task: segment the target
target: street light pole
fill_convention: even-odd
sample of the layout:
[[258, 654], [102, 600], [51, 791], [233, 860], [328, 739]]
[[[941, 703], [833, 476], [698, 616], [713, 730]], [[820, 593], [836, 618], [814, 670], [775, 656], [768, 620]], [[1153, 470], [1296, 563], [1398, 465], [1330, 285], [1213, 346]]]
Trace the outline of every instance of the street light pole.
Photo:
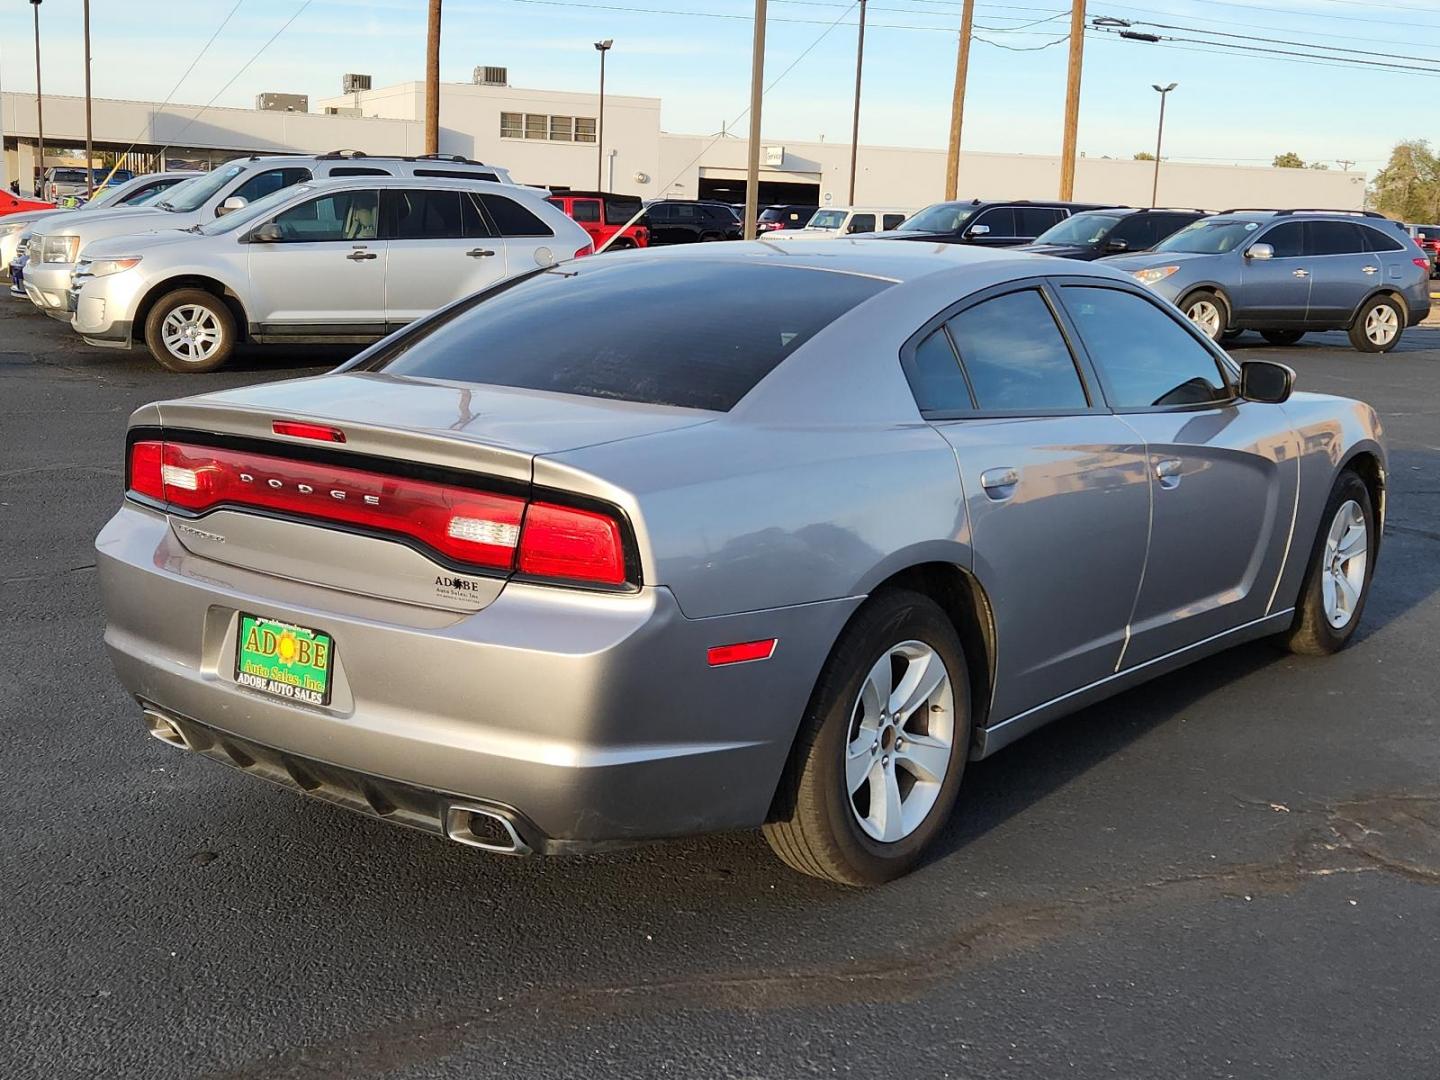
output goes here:
[[856, 178], [861, 91], [867, 0], [859, 0], [859, 24], [852, 131], [849, 189], [848, 204], [853, 207], [855, 203]]
[[85, 72], [86, 161], [87, 200], [94, 195], [93, 153], [92, 146], [93, 137], [92, 120], [92, 89], [91, 82], [92, 72], [90, 34], [90, 0], [83, 0], [83, 27]]
[[761, 113], [764, 85], [764, 60], [767, 0], [755, 0], [754, 28], [752, 44], [752, 75], [749, 117], [749, 139], [747, 149], [747, 170], [744, 233], [745, 240], [755, 240], [757, 233], [757, 225], [760, 142], [762, 137]]
[[606, 190], [603, 177], [604, 150], [603, 145], [605, 78], [606, 55], [613, 46], [613, 39], [606, 39], [593, 43], [600, 55], [599, 103], [597, 122], [597, 190]]
[[1161, 94], [1161, 99], [1153, 175], [1151, 207], [1156, 207], [1158, 199], [1158, 182], [1160, 166], [1166, 100], [1168, 93], [1174, 90], [1178, 84], [1173, 82], [1163, 87], [1158, 84], [1152, 84], [1152, 88]]
[[37, 194], [43, 194], [44, 162], [43, 107], [42, 98], [39, 9], [42, 0], [30, 0], [33, 8], [34, 23], [36, 81], [37, 129], [39, 167], [42, 187], [42, 191]]

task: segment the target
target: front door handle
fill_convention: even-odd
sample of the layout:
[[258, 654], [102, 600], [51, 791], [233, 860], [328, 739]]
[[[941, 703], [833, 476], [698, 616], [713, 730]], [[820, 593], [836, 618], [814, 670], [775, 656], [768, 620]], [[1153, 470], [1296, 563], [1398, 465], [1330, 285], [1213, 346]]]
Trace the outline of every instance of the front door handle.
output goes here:
[[1162, 488], [1169, 490], [1178, 486], [1182, 477], [1182, 463], [1180, 459], [1173, 458], [1156, 461], [1154, 468], [1154, 473]]
[[1019, 471], [1012, 467], [998, 467], [982, 471], [980, 478], [981, 486], [992, 500], [1003, 501], [1013, 495], [1019, 479]]
[[368, 252], [361, 250], [356, 250], [345, 256], [347, 260], [356, 261], [373, 260], [379, 256], [375, 253]]
[[464, 253], [469, 257], [476, 258], [494, 256], [496, 252], [490, 249], [483, 249], [477, 247]]
[[1373, 275], [1379, 272], [1379, 268], [1372, 265], [1368, 265], [1362, 268], [1362, 273], [1369, 275]]
[[1300, 278], [1307, 278], [1309, 274], [1308, 270], [1301, 268], [1293, 270], [1293, 276]]

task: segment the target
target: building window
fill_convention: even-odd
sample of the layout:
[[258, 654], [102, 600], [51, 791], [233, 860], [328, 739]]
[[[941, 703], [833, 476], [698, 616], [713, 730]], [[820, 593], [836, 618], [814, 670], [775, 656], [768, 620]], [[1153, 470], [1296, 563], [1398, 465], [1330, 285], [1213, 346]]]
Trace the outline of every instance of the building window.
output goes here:
[[596, 141], [596, 118], [575, 117], [575, 142], [592, 143]]
[[547, 138], [548, 119], [546, 115], [540, 114], [525, 114], [524, 135], [525, 139], [538, 139], [543, 140]]
[[523, 138], [523, 121], [522, 114], [503, 111], [500, 115], [500, 138]]
[[560, 141], [569, 142], [573, 141], [573, 130], [574, 122], [572, 117], [564, 116], [550, 116], [549, 136], [552, 141]]

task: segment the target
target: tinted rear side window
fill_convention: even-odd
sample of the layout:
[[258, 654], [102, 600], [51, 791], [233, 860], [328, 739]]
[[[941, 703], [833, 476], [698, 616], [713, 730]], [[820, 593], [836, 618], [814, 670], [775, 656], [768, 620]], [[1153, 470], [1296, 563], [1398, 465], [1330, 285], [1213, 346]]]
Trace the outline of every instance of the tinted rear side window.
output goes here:
[[503, 237], [548, 237], [554, 235], [553, 230], [532, 212], [514, 200], [501, 195], [486, 193], [478, 193], [474, 196], [479, 199], [494, 225], [499, 235]]
[[969, 378], [978, 409], [988, 411], [1022, 412], [1085, 409], [1089, 406], [1074, 360], [1049, 308], [1038, 291], [1030, 289], [1004, 295], [980, 303], [952, 317], [947, 324]]
[[[543, 271], [476, 298], [369, 360], [362, 368], [399, 375], [450, 380], [727, 412], [761, 379], [829, 323], [890, 285], [872, 278], [788, 268], [729, 263], [620, 262], [607, 266]], [[713, 303], [717, 295], [726, 297], [726, 305]]]
[[[606, 198], [605, 203], [605, 211], [606, 223], [610, 225], [623, 225], [640, 212], [643, 204], [638, 199]], [[693, 206], [689, 208], [693, 218]]]
[[1304, 223], [1307, 235], [1305, 254], [1315, 256], [1358, 253], [1365, 251], [1364, 245], [1357, 226], [1349, 222], [1325, 221], [1313, 221]]
[[[1404, 246], [1396, 236], [1384, 233], [1377, 229], [1366, 226], [1357, 226], [1365, 241], [1367, 250], [1372, 252], [1404, 250]], [[1437, 235], [1432, 232], [1431, 236]]]

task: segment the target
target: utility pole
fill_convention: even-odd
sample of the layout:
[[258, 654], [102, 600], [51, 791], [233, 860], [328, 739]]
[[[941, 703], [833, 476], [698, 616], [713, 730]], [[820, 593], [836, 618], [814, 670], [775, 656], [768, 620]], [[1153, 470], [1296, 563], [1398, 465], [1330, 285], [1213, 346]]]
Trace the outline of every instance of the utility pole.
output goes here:
[[1076, 162], [1080, 92], [1085, 24], [1085, 0], [1072, 0], [1069, 59], [1059, 194], [1060, 200], [1073, 200]]
[[947, 159], [945, 198], [950, 201], [958, 197], [959, 156], [963, 119], [964, 100], [968, 73], [968, 62], [972, 36], [974, 0], [964, 0], [958, 46]]
[[92, 73], [90, 35], [90, 0], [83, 0], [83, 24], [85, 75], [86, 164], [87, 200], [94, 196], [94, 186], [92, 138], [93, 134], [92, 123], [92, 94], [91, 79]]
[[1152, 84], [1152, 88], [1160, 93], [1161, 99], [1152, 185], [1151, 208], [1156, 207], [1158, 198], [1158, 182], [1162, 148], [1165, 107], [1169, 92], [1173, 91], [1178, 84], [1173, 82], [1163, 87], [1158, 84]]
[[1348, 173], [1350, 166], [1351, 166], [1357, 163], [1354, 159], [1336, 159], [1337, 164], [1341, 165], [1343, 171]]
[[33, 8], [35, 48], [38, 160], [42, 186], [44, 175], [44, 154], [43, 109], [41, 79], [41, 61], [39, 11], [42, 0], [30, 0]]
[[599, 100], [597, 124], [597, 190], [607, 190], [603, 177], [603, 166], [604, 156], [603, 145], [606, 55], [613, 45], [613, 39], [607, 39], [593, 43], [600, 56]]
[[439, 63], [441, 28], [442, 0], [429, 0], [429, 12], [427, 46], [425, 138], [425, 153], [438, 154], [439, 128]]
[[758, 181], [761, 132], [761, 109], [763, 94], [764, 60], [767, 0], [755, 0], [754, 31], [752, 46], [752, 79], [749, 115], [749, 140], [747, 148], [747, 172], [744, 226], [744, 239], [755, 240], [757, 233], [756, 221], [758, 210]]
[[848, 205], [855, 206], [855, 198], [861, 90], [867, 0], [859, 0], [859, 24], [852, 131], [849, 190]]

